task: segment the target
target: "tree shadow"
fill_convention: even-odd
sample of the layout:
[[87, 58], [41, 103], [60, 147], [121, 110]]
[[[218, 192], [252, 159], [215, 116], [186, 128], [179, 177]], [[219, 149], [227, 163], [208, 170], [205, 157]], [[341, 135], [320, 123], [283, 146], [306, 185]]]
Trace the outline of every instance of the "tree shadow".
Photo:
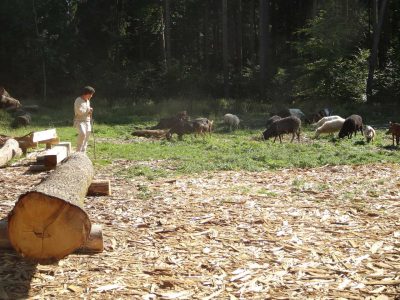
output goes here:
[[354, 144], [355, 145], [366, 145], [367, 144], [366, 141], [362, 140], [357, 140], [359, 141], [355, 141]]
[[391, 151], [395, 151], [399, 149], [399, 146], [387, 145], [383, 146], [380, 146], [380, 148]]
[[[7, 245], [7, 243], [2, 243], [2, 248], [0, 254], [0, 299], [24, 299], [28, 298], [32, 280], [37, 268], [37, 263], [24, 259], [11, 248], [11, 245]], [[5, 219], [1, 219], [0, 222], [4, 223]]]

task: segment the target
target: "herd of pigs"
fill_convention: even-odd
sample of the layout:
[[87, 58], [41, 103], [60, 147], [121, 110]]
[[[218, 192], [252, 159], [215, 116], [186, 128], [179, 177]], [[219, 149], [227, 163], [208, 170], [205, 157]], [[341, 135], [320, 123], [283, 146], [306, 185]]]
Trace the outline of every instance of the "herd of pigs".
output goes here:
[[[332, 115], [330, 109], [323, 109], [307, 118], [301, 110], [297, 109], [286, 109], [268, 118], [265, 123], [266, 128], [262, 135], [265, 141], [274, 137], [274, 143], [278, 137], [281, 143], [283, 134], [292, 134], [291, 143], [297, 135], [297, 141], [300, 141], [300, 137], [302, 120], [307, 123], [312, 124], [315, 128], [315, 138], [317, 138], [322, 134], [333, 134], [338, 132], [338, 137], [342, 138], [346, 137], [350, 138], [359, 131], [365, 138], [368, 143], [374, 140], [376, 134], [374, 129], [371, 126], [363, 124], [363, 120], [361, 116], [354, 114], [346, 118], [336, 115]], [[181, 140], [184, 134], [196, 134], [204, 135], [207, 133], [211, 134], [214, 121], [207, 118], [198, 118], [191, 120], [186, 111], [182, 111], [175, 116], [168, 118], [161, 119], [157, 125], [150, 129], [168, 129], [167, 138], [171, 139], [173, 134], [177, 134], [179, 140]], [[224, 124], [229, 127], [230, 131], [237, 129], [240, 123], [239, 117], [233, 114], [225, 114], [223, 118]], [[392, 145], [396, 139], [396, 145], [399, 145], [400, 133], [400, 123], [390, 122], [387, 134], [392, 134]]]

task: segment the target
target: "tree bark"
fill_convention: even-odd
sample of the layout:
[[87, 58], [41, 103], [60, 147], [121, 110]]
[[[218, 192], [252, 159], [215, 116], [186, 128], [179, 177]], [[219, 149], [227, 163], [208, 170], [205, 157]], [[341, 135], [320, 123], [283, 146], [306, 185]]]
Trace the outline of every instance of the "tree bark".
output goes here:
[[[377, 65], [378, 50], [380, 37], [381, 32], [388, 0], [382, 0], [379, 11], [378, 21], [374, 21], [374, 25], [373, 40], [371, 52], [369, 59], [369, 69], [366, 89], [367, 101], [371, 99], [372, 93], [372, 89], [374, 73], [375, 69]], [[375, 10], [377, 10], [379, 0], [373, 0], [377, 2], [374, 3]], [[374, 12], [375, 19], [378, 16], [378, 12]]]
[[87, 214], [83, 208], [83, 201], [92, 180], [94, 172], [92, 162], [85, 154], [78, 152], [71, 155], [65, 163], [61, 165], [34, 189], [20, 196], [17, 202], [8, 217], [8, 233], [10, 241], [16, 251], [25, 257], [44, 263], [55, 261], [61, 259], [85, 244], [91, 229], [91, 223]]
[[242, 17], [242, 0], [237, 0], [236, 21], [236, 50], [237, 68], [237, 72], [241, 78], [243, 66], [243, 46]]
[[22, 151], [19, 147], [19, 145], [17, 141], [13, 139], [8, 139], [2, 148], [0, 148], [0, 167], [1, 167], [7, 164], [12, 158], [21, 156], [22, 155]]
[[47, 101], [47, 74], [45, 50], [44, 46], [41, 41], [42, 38], [40, 36], [38, 24], [38, 19], [36, 7], [35, 2], [35, 0], [32, 0], [32, 8], [34, 20], [35, 30], [36, 36], [38, 40], [41, 56], [42, 73], [43, 83], [43, 98], [46, 103]]
[[170, 4], [170, 0], [165, 0], [165, 42], [166, 62], [166, 67], [167, 71], [169, 70], [171, 63], [171, 19]]

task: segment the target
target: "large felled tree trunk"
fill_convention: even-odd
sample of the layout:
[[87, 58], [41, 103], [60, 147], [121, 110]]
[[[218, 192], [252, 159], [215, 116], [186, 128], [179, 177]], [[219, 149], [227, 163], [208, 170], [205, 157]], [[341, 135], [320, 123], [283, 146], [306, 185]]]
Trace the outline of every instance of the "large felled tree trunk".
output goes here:
[[19, 148], [19, 144], [16, 140], [12, 139], [8, 139], [2, 148], [0, 148], [0, 167], [4, 166], [7, 162], [11, 160], [12, 158], [21, 156], [23, 151]]
[[83, 201], [93, 178], [94, 172], [92, 163], [86, 155], [81, 153], [74, 153], [47, 178], [34, 189], [20, 196], [15, 206], [8, 216], [8, 232], [10, 241], [16, 251], [25, 257], [33, 259], [39, 262], [49, 262], [61, 259], [83, 245], [88, 238], [91, 228], [91, 223], [87, 214], [83, 208]]

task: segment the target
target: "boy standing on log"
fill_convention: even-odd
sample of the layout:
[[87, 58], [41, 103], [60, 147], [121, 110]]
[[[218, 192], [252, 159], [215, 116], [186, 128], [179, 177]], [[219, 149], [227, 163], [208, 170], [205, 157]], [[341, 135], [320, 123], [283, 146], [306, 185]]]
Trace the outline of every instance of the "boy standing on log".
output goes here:
[[95, 92], [95, 88], [88, 86], [83, 88], [81, 95], [75, 100], [74, 107], [74, 111], [75, 115], [74, 120], [74, 127], [77, 128], [78, 132], [77, 146], [76, 151], [86, 153], [86, 151], [89, 139], [90, 133], [92, 130], [91, 125], [91, 121], [93, 109], [90, 105], [90, 101]]

